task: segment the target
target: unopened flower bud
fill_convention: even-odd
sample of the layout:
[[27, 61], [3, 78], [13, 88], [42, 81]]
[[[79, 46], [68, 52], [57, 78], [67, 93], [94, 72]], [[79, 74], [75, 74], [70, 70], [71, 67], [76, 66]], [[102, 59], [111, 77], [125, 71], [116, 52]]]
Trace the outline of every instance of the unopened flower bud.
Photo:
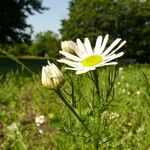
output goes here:
[[72, 41], [64, 41], [62, 42], [61, 43], [61, 47], [63, 51], [74, 54], [75, 52], [74, 53], [74, 48], [77, 47], [76, 43]]
[[43, 66], [42, 71], [42, 79], [41, 77], [42, 85], [45, 87], [51, 89], [56, 89], [62, 87], [64, 84], [64, 77], [60, 70], [59, 70], [55, 64], [51, 63], [48, 61], [48, 65], [47, 66]]

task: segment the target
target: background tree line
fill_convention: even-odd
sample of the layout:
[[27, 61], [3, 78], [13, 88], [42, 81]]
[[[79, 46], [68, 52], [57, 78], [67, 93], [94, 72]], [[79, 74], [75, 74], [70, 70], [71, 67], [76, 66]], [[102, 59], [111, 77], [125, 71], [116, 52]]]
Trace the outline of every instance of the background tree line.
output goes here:
[[[25, 34], [28, 34], [24, 36], [20, 33], [24, 34], [27, 27], [31, 29], [31, 25], [27, 25], [25, 21], [28, 12], [31, 16], [35, 10], [36, 11], [41, 12], [48, 8], [42, 7], [42, 1], [36, 0], [33, 1], [29, 0], [5, 0], [15, 2], [19, 8], [18, 13], [19, 13], [18, 18], [22, 17], [23, 22], [18, 23], [19, 27], [15, 25], [12, 29], [11, 22], [5, 21], [0, 17], [0, 40], [1, 46], [7, 45], [7, 50], [12, 53], [16, 55], [23, 55], [27, 54], [33, 55], [44, 56], [46, 53], [56, 58], [57, 52], [60, 48], [60, 41], [63, 40], [74, 40], [78, 37], [82, 39], [85, 37], [89, 37], [93, 44], [94, 44], [97, 36], [101, 35], [110, 34], [110, 40], [112, 41], [118, 37], [127, 40], [126, 51], [126, 56], [129, 58], [136, 58], [140, 62], [150, 62], [150, 51], [149, 49], [150, 45], [149, 41], [150, 41], [150, 0], [81, 0], [70, 0], [69, 5], [69, 18], [62, 20], [62, 27], [60, 30], [61, 36], [60, 40], [57, 35], [50, 31], [43, 33], [36, 34], [35, 41], [29, 42], [30, 37], [31, 33]], [[6, 22], [10, 27], [8, 31], [13, 30], [15, 35], [12, 34], [12, 37], [5, 32], [1, 32], [3, 28], [1, 23]], [[0, 6], [5, 8], [5, 2], [1, 2]], [[0, 8], [0, 15], [2, 16], [4, 12]], [[15, 31], [19, 31], [21, 25], [21, 33]], [[15, 39], [17, 35], [19, 37]], [[27, 41], [25, 37], [27, 37]]]
[[39, 33], [35, 35], [35, 38], [33, 42], [29, 43], [24, 43], [26, 42], [21, 43], [17, 43], [9, 44], [9, 45], [7, 44], [3, 46], [3, 50], [4, 48], [7, 52], [16, 56], [23, 56], [27, 55], [40, 56], [46, 56], [57, 57], [58, 53], [58, 51], [60, 48], [60, 40], [59, 36], [51, 31], [46, 31], [48, 32]]

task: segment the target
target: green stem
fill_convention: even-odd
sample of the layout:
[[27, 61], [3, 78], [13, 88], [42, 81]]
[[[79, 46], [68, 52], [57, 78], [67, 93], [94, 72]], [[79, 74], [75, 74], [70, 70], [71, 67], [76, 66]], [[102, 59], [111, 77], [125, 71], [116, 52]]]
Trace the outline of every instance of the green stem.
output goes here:
[[91, 132], [84, 122], [85, 121], [80, 118], [80, 117], [73, 108], [64, 97], [60, 89], [56, 90], [56, 92], [61, 99], [69, 109], [74, 115], [78, 120], [84, 127], [91, 136]]
[[99, 143], [97, 139], [96, 138], [94, 145], [95, 143], [94, 147], [95, 145], [95, 150], [98, 150], [99, 148]]
[[98, 75], [96, 71], [97, 70], [92, 71], [94, 72], [94, 76], [95, 82], [94, 83], [96, 87], [97, 92], [99, 99], [101, 97], [99, 84]]

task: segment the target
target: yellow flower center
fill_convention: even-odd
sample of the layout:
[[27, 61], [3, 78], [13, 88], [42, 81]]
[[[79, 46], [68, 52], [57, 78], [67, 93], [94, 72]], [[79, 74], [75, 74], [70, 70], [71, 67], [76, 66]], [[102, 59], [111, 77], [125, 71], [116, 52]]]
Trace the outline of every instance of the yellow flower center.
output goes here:
[[87, 57], [82, 61], [82, 65], [86, 67], [94, 66], [98, 64], [103, 61], [103, 57], [99, 55], [94, 55]]

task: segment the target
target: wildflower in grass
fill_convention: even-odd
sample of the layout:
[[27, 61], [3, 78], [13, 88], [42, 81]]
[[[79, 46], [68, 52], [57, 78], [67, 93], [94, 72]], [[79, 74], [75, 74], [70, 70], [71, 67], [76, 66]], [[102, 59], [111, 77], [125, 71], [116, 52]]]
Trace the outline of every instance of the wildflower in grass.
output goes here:
[[123, 71], [123, 67], [119, 67], [119, 72], [121, 73]]
[[39, 126], [45, 122], [45, 116], [43, 115], [39, 115], [41, 116], [37, 116], [35, 119], [35, 122], [37, 126]]
[[60, 70], [59, 70], [55, 64], [51, 63], [48, 61], [48, 65], [47, 66], [43, 66], [42, 71], [42, 79], [41, 77], [42, 84], [44, 87], [52, 89], [56, 89], [62, 87], [64, 84], [64, 77]]
[[122, 92], [126, 92], [125, 88], [124, 90], [123, 88]]
[[110, 120], [116, 118], [120, 117], [119, 116], [119, 114], [115, 112], [111, 112], [109, 116], [109, 118]]
[[127, 92], [128, 95], [130, 95], [130, 92]]
[[141, 95], [139, 94], [142, 92], [138, 91], [136, 93], [137, 95]]
[[121, 85], [121, 82], [116, 83], [119, 85]]
[[73, 54], [75, 53], [74, 50], [77, 46], [75, 42], [71, 41], [65, 41], [61, 42], [61, 47], [63, 51]]
[[43, 134], [43, 130], [39, 129], [38, 132], [41, 134]]
[[102, 114], [101, 118], [102, 116], [102, 120], [103, 119], [109, 116], [109, 112], [108, 111], [104, 111]]
[[[76, 41], [76, 45], [75, 45], [72, 47], [76, 55], [74, 55], [68, 52], [62, 50], [62, 51], [59, 52], [67, 58], [58, 60], [58, 62], [66, 64], [70, 66], [72, 67], [70, 67], [65, 69], [75, 70], [76, 72], [76, 74], [82, 74], [87, 72], [91, 70], [95, 70], [98, 66], [99, 67], [110, 65], [115, 65], [118, 63], [115, 61], [111, 61], [113, 60], [120, 57], [124, 54], [124, 52], [116, 53], [126, 42], [126, 41], [121, 42], [121, 39], [119, 38], [117, 38], [107, 49], [106, 46], [109, 36], [108, 33], [104, 38], [104, 40], [100, 35], [97, 39], [96, 44], [94, 49], [93, 50], [90, 42], [88, 38], [86, 38], [84, 39], [84, 43], [82, 43], [80, 39], [77, 39]], [[119, 44], [120, 41], [121, 43]]]
[[111, 112], [105, 111], [102, 113], [102, 118], [104, 119], [105, 118], [109, 118], [110, 120], [116, 118], [120, 117], [119, 116], [119, 114], [115, 112]]
[[122, 79], [126, 78], [122, 75], [121, 78]]

